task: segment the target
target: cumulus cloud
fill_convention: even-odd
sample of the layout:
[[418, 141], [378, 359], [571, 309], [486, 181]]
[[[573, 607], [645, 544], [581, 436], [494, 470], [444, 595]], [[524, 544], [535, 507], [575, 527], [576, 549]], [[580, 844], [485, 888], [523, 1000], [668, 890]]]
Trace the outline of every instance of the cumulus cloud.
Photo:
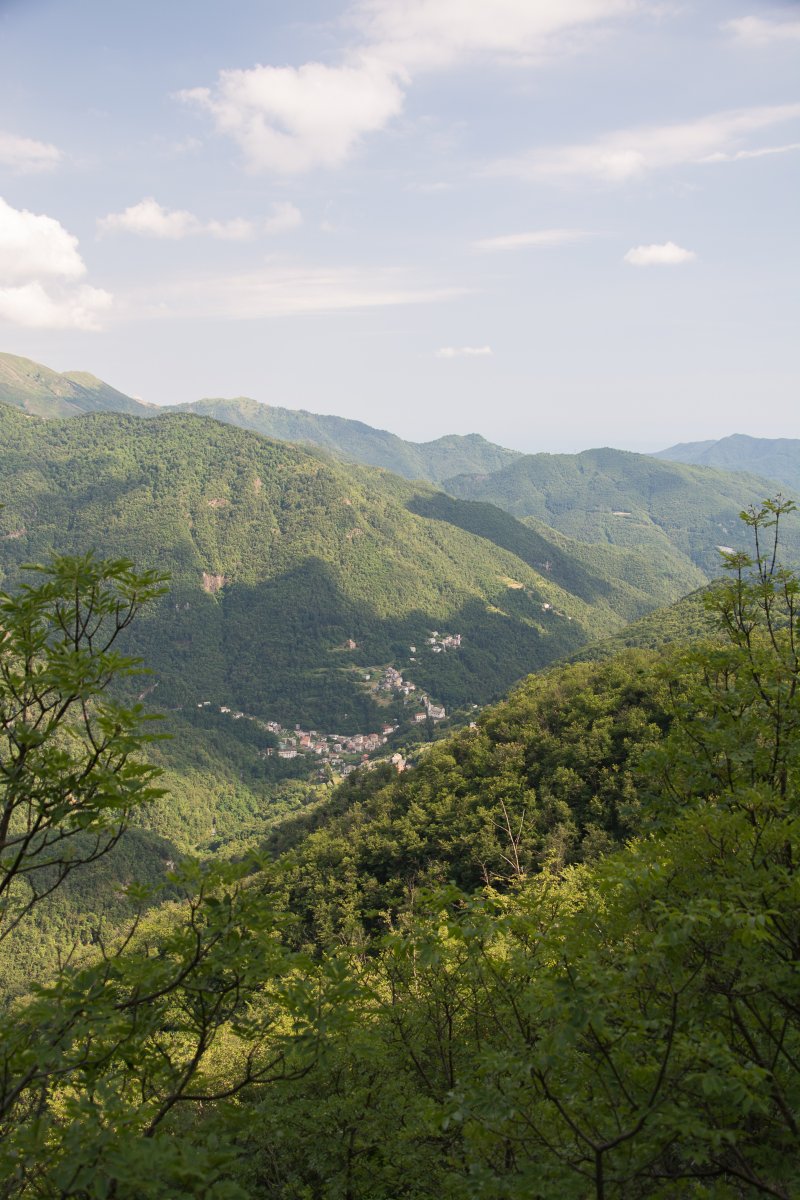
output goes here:
[[570, 244], [590, 236], [588, 231], [573, 229], [546, 229], [492, 237], [477, 240], [472, 244], [477, 250], [490, 252], [531, 248], [544, 248]]
[[753, 148], [742, 144], [752, 135], [780, 124], [800, 119], [800, 103], [725, 111], [682, 123], [617, 131], [604, 135], [589, 143], [568, 145], [534, 152], [498, 163], [494, 166], [495, 171], [538, 180], [588, 177], [611, 182], [624, 182], [641, 177], [652, 171], [691, 164], [705, 164], [731, 160], [738, 155], [753, 156], [769, 152], [778, 153], [794, 148], [794, 144], [786, 146]]
[[489, 357], [493, 355], [492, 348], [488, 345], [474, 347], [472, 346], [455, 347], [447, 346], [439, 348], [436, 352], [436, 358], [452, 359], [458, 357]]
[[112, 303], [109, 293], [78, 282], [87, 272], [79, 252], [77, 239], [52, 217], [15, 209], [0, 197], [0, 318], [27, 327], [97, 329], [99, 316]]
[[184, 210], [167, 210], [152, 197], [148, 197], [119, 213], [112, 213], [98, 220], [98, 228], [101, 233], [124, 232], [165, 239], [180, 239], [200, 231], [200, 223], [192, 213]]
[[106, 291], [85, 285], [72, 289], [53, 293], [36, 280], [18, 287], [0, 287], [0, 319], [25, 327], [43, 329], [75, 329], [95, 331], [100, 328], [99, 317], [112, 305], [112, 296]]
[[630, 249], [624, 256], [624, 261], [631, 265], [639, 267], [657, 265], [678, 265], [694, 261], [697, 257], [695, 252], [681, 247], [674, 242], [670, 241], [662, 244], [641, 245]]
[[221, 71], [214, 87], [196, 87], [179, 92], [179, 98], [210, 115], [218, 132], [232, 138], [238, 145], [250, 170], [293, 174], [319, 167], [337, 167], [350, 158], [366, 135], [380, 131], [402, 111], [405, 95], [417, 71], [443, 69], [480, 54], [526, 62], [533, 57], [564, 51], [565, 42], [608, 21], [644, 8], [640, 0], [494, 0], [490, 5], [484, 0], [359, 0], [349, 12], [349, 24], [355, 34], [354, 43], [337, 66], [310, 61], [298, 67], [265, 65]]
[[727, 21], [722, 27], [739, 42], [751, 47], [763, 47], [776, 43], [800, 41], [800, 20], [793, 18], [769, 18], [749, 15]]
[[85, 274], [86, 269], [78, 250], [78, 239], [72, 235], [54, 218], [15, 209], [0, 197], [0, 283], [11, 284], [36, 278], [52, 278], [75, 279]]
[[180, 240], [189, 236], [206, 235], [223, 240], [246, 240], [254, 237], [260, 232], [272, 235], [290, 231], [302, 224], [302, 213], [291, 202], [278, 202], [272, 205], [272, 214], [260, 223], [242, 218], [223, 221], [216, 220], [202, 221], [194, 214], [186, 210], [167, 210], [151, 196], [119, 213], [111, 213], [97, 221], [99, 234], [126, 232], [141, 236], [172, 240]]
[[254, 170], [270, 169], [285, 174], [300, 173], [317, 166], [336, 167], [346, 160], [364, 135], [381, 129], [401, 111], [404, 95], [396, 74], [386, 63], [366, 58], [354, 64], [335, 67], [313, 62], [297, 67], [258, 66], [249, 70], [222, 70], [215, 89], [197, 88], [180, 93], [181, 98], [211, 113], [217, 130], [232, 137], [243, 152], [247, 166]]
[[54, 145], [0, 131], [0, 164], [20, 174], [35, 173], [50, 170], [57, 166], [63, 156], [61, 151]]

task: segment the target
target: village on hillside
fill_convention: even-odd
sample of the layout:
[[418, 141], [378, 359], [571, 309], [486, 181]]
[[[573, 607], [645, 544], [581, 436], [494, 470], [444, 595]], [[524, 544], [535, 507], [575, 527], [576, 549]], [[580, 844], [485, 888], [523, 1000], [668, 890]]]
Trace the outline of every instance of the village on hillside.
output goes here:
[[[401, 726], [400, 718], [386, 721], [378, 732], [347, 734], [333, 733], [304, 728], [298, 723], [291, 730], [274, 720], [266, 720], [225, 705], [215, 706], [209, 699], [197, 703], [197, 709], [216, 708], [221, 715], [233, 720], [248, 720], [275, 737], [278, 746], [268, 746], [259, 752], [262, 757], [289, 760], [307, 756], [320, 767], [342, 777], [346, 776], [358, 767], [374, 760]], [[412, 703], [413, 709], [407, 719], [411, 725], [420, 725], [429, 720], [435, 723], [447, 719], [445, 706], [435, 703], [411, 681], [392, 665], [363, 669], [363, 683], [378, 701], [403, 698], [406, 703]], [[443, 634], [433, 630], [425, 644], [435, 654], [461, 647], [461, 634]], [[399, 771], [405, 765], [401, 754], [394, 754], [390, 759]], [[416, 647], [412, 645], [408, 649], [415, 655]], [[356, 648], [354, 643], [347, 648]]]

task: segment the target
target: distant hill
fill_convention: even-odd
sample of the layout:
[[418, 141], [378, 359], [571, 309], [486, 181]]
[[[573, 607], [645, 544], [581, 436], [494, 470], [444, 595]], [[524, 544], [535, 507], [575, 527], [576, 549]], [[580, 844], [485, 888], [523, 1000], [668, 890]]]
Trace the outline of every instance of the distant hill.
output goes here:
[[[465, 503], [383, 472], [324, 459], [319, 454], [189, 414], [168, 412], [146, 420], [119, 414], [94, 414], [63, 421], [40, 421], [0, 405], [0, 472], [4, 480], [0, 527], [0, 583], [14, 586], [21, 562], [41, 560], [51, 549], [79, 552], [95, 545], [103, 555], [129, 554], [138, 564], [169, 570], [173, 581], [170, 596], [139, 626], [137, 646], [155, 670], [159, 705], [195, 709], [205, 700], [306, 727], [360, 731], [379, 728], [388, 711], [364, 678], [370, 668], [390, 663], [448, 707], [491, 700], [523, 675], [567, 654], [589, 639], [604, 635], [697, 584], [697, 575], [654, 571], [631, 555], [627, 581], [597, 559], [595, 563], [489, 505]], [[463, 635], [460, 649], [434, 655], [425, 641], [434, 630]]]
[[[477, 434], [445, 436], [427, 443], [414, 443], [356, 420], [276, 407], [243, 397], [232, 399], [207, 399], [169, 407], [170, 411], [192, 413], [251, 430], [278, 440], [316, 446], [343, 460], [379, 467], [409, 479], [422, 479], [438, 485], [450, 475], [499, 470], [519, 456], [518, 452], [495, 445]], [[22, 357], [0, 353], [0, 401], [44, 418], [60, 418], [100, 411], [121, 412], [145, 417], [157, 415], [164, 408], [133, 399], [85, 371], [61, 373]]]
[[754, 473], [779, 482], [791, 493], [800, 493], [800, 439], [781, 438], [777, 439], [757, 438], [740, 434], [735, 434], [718, 440], [684, 443], [680, 443], [669, 448], [655, 453], [653, 457], [678, 462], [715, 467], [730, 471], [745, 471]]
[[155, 409], [122, 393], [87, 372], [59, 373], [25, 358], [0, 352], [0, 401], [18, 408], [29, 414], [49, 418], [68, 417], [96, 411], [114, 411], [143, 416], [151, 415]]
[[382, 468], [409, 479], [424, 479], [437, 485], [451, 475], [498, 470], [520, 456], [517, 452], [495, 445], [477, 434], [446, 436], [424, 444], [407, 441], [387, 431], [374, 428], [360, 421], [271, 406], [246, 398], [208, 399], [176, 406], [175, 411], [190, 412], [256, 431], [271, 438], [317, 446], [340, 458]]
[[[719, 547], [741, 542], [742, 535], [738, 515], [742, 508], [775, 493], [775, 482], [752, 475], [664, 461], [651, 456], [606, 448], [569, 455], [538, 454], [520, 457], [502, 470], [489, 474], [461, 475], [446, 481], [447, 491], [463, 499], [489, 501], [521, 519], [532, 517], [580, 541], [650, 549], [652, 555], [670, 547], [709, 577], [719, 573]], [[800, 519], [786, 521], [786, 553], [794, 561], [800, 560]]]

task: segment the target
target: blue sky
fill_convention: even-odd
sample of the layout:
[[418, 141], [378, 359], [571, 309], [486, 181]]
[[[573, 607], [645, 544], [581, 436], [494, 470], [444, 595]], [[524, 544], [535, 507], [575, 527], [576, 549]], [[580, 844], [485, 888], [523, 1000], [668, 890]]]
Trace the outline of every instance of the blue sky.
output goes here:
[[602, 443], [642, 450], [735, 432], [798, 437], [798, 163], [800, 159], [800, 4], [701, 0], [359, 0], [349, 4], [137, 0], [0, 0], [0, 347], [61, 369], [88, 369], [128, 393], [160, 404], [231, 394], [361, 419], [417, 440], [470, 430], [524, 450], [574, 450]]

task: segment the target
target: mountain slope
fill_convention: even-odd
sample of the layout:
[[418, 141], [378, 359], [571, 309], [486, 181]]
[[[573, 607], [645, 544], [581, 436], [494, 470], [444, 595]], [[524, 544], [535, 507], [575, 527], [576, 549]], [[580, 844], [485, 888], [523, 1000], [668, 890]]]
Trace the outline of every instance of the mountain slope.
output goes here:
[[65, 417], [93, 411], [114, 411], [143, 416], [152, 414], [153, 408], [125, 395], [87, 372], [59, 373], [25, 358], [0, 352], [0, 401], [21, 409], [29, 414], [48, 418]]
[[210, 417], [281, 440], [318, 446], [341, 458], [385, 469], [409, 479], [422, 479], [438, 484], [451, 475], [500, 469], [518, 457], [518, 453], [490, 443], [478, 434], [446, 436], [427, 443], [409, 442], [387, 431], [374, 428], [362, 422], [333, 416], [275, 407], [242, 397], [233, 399], [208, 399], [177, 406], [176, 410]]
[[[95, 414], [64, 421], [38, 421], [0, 405], [0, 470], [4, 479], [4, 507], [0, 512], [0, 569], [5, 587], [16, 583], [21, 562], [41, 559], [52, 549], [129, 555], [139, 564], [171, 571], [172, 593], [138, 626], [137, 647], [155, 668], [160, 706], [195, 708], [206, 700], [269, 718], [330, 730], [374, 730], [386, 716], [385, 699], [372, 691], [371, 669], [393, 662], [412, 681], [449, 706], [486, 702], [517, 679], [686, 590], [681, 581], [667, 578], [656, 596], [625, 582], [616, 590], [607, 577], [494, 508], [465, 504], [382, 472], [328, 461], [311, 452], [192, 415], [168, 413], [146, 420], [115, 414]], [[462, 635], [462, 647], [435, 654], [427, 641], [433, 630]]]
[[[655, 554], [676, 551], [708, 576], [719, 573], [719, 548], [740, 538], [738, 514], [748, 503], [757, 503], [776, 489], [773, 483], [753, 475], [725, 473], [715, 469], [661, 461], [651, 456], [604, 448], [573, 455], [540, 454], [522, 457], [500, 471], [485, 475], [463, 475], [447, 480], [446, 487], [454, 496], [496, 504], [520, 519], [532, 517], [580, 541], [628, 547], [647, 547]], [[786, 522], [786, 551], [796, 561], [800, 556], [800, 522], [796, 518]]]
[[730, 471], [747, 471], [775, 480], [791, 491], [800, 492], [800, 439], [781, 438], [777, 439], [757, 438], [740, 434], [735, 434], [718, 440], [679, 444], [655, 453], [653, 457], [683, 463], [709, 466]]

